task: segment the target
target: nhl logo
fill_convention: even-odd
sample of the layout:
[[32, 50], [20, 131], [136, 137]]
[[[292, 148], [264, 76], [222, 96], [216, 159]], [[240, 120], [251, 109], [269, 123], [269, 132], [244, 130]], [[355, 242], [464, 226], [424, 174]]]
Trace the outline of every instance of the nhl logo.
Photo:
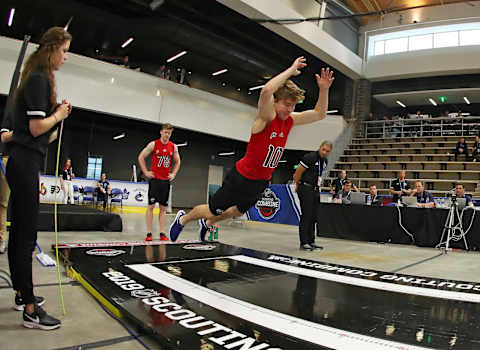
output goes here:
[[268, 220], [272, 219], [280, 208], [280, 201], [274, 192], [270, 188], [266, 188], [262, 195], [262, 198], [257, 201], [255, 207], [260, 215], [263, 219]]

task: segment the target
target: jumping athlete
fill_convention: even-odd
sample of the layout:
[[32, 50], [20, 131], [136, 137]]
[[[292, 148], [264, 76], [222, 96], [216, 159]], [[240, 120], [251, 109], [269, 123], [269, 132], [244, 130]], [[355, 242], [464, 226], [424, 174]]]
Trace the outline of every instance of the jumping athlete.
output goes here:
[[[148, 205], [146, 218], [147, 226], [147, 232], [146, 241], [152, 241], [152, 231], [153, 211], [155, 207], [155, 203], [159, 202], [159, 214], [160, 240], [169, 240], [164, 232], [166, 210], [170, 191], [170, 181], [173, 181], [180, 167], [181, 162], [177, 146], [173, 142], [169, 141], [173, 131], [173, 126], [170, 124], [164, 124], [160, 132], [161, 137], [155, 141], [151, 141], [141, 152], [138, 157], [139, 164], [144, 175], [149, 179], [148, 198]], [[152, 153], [151, 170], [147, 170], [145, 159]], [[172, 158], [175, 163], [171, 172]]]
[[298, 57], [288, 69], [268, 81], [261, 91], [258, 103], [257, 116], [253, 124], [252, 131], [245, 155], [227, 175], [220, 189], [210, 199], [208, 204], [198, 205], [187, 214], [182, 209], [178, 212], [170, 228], [170, 239], [175, 242], [186, 224], [191, 221], [198, 220], [200, 240], [205, 240], [205, 236], [209, 228], [217, 222], [236, 216], [240, 216], [248, 210], [256, 202], [263, 191], [267, 188], [273, 172], [282, 156], [289, 132], [292, 126], [312, 123], [324, 119], [328, 108], [328, 97], [329, 89], [334, 80], [332, 71], [328, 68], [321, 71], [321, 75], [315, 75], [319, 91], [319, 96], [314, 109], [301, 112], [294, 112], [296, 104], [304, 98], [302, 90], [288, 78], [301, 74], [300, 70], [306, 66], [306, 61], [305, 57]]

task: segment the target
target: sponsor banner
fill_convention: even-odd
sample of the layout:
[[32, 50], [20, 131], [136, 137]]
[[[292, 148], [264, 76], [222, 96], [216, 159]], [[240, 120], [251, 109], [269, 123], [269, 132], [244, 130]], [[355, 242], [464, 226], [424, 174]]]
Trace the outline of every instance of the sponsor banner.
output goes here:
[[[148, 203], [148, 183], [140, 183], [109, 180], [107, 179], [110, 185], [112, 192], [115, 188], [119, 194], [114, 198], [121, 198], [123, 206], [146, 207]], [[61, 188], [61, 182], [53, 176], [45, 175], [40, 175], [40, 202], [47, 202], [51, 203], [55, 202], [60, 203], [64, 203], [64, 192]], [[84, 193], [85, 187], [91, 187], [96, 188], [98, 181], [93, 179], [76, 178], [72, 180], [74, 189], [79, 189], [74, 192], [75, 202], [78, 203], [83, 203]], [[170, 207], [172, 191], [170, 191], [169, 206]]]
[[123, 254], [126, 252], [122, 250], [112, 249], [93, 249], [85, 252], [89, 255], [102, 256], [112, 257]]
[[248, 210], [247, 217], [251, 220], [265, 222], [295, 225], [299, 225], [300, 209], [299, 211], [298, 197], [294, 190], [292, 190], [292, 185], [270, 185], [263, 193], [255, 205]]
[[[200, 241], [192, 240], [177, 240], [176, 242], [164, 241], [141, 241], [119, 242], [99, 242], [67, 243], [62, 243], [58, 244], [58, 249], [67, 248], [81, 248], [104, 247], [126, 247], [137, 246], [160, 245], [172, 244], [193, 243], [197, 243]], [[56, 248], [56, 244], [52, 244], [52, 249]]]

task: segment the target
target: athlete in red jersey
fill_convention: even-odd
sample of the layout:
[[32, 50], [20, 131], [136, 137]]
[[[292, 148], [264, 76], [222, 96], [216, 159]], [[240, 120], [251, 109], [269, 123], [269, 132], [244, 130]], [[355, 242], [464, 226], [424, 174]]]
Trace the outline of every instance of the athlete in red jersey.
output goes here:
[[186, 224], [193, 220], [198, 220], [200, 239], [203, 240], [209, 227], [219, 221], [236, 216], [240, 216], [248, 210], [255, 202], [268, 185], [271, 176], [281, 157], [290, 131], [293, 126], [312, 123], [324, 119], [328, 108], [328, 95], [329, 89], [334, 79], [333, 74], [328, 68], [321, 71], [321, 75], [315, 75], [319, 91], [319, 96], [314, 109], [301, 112], [294, 112], [295, 105], [304, 98], [303, 93], [289, 78], [301, 74], [300, 70], [306, 66], [306, 61], [305, 57], [298, 57], [288, 69], [268, 81], [261, 91], [258, 103], [258, 112], [252, 128], [252, 132], [245, 156], [237, 162], [236, 167], [228, 173], [220, 189], [209, 199], [209, 204], [199, 205], [187, 214], [182, 209], [178, 212], [174, 221], [170, 227], [170, 237], [172, 241], [176, 240]]
[[[147, 225], [147, 234], [146, 241], [152, 241], [152, 231], [153, 211], [155, 207], [155, 203], [159, 202], [159, 214], [160, 236], [160, 240], [169, 240], [164, 233], [166, 207], [167, 207], [170, 190], [170, 181], [173, 181], [179, 169], [181, 162], [177, 146], [169, 141], [173, 130], [173, 126], [169, 124], [164, 124], [160, 132], [161, 138], [150, 142], [141, 152], [138, 157], [139, 164], [143, 173], [149, 180], [148, 199], [148, 203], [146, 219]], [[151, 162], [151, 171], [147, 170], [145, 159], [152, 153]], [[171, 169], [173, 159], [174, 163], [173, 171]]]

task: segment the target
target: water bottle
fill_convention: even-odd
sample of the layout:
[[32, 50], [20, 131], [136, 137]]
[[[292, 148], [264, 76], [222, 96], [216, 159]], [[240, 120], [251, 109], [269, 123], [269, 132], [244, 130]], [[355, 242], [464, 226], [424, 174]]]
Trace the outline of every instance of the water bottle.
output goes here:
[[368, 195], [367, 198], [367, 205], [371, 205], [372, 204], [372, 200], [371, 195]]
[[218, 231], [219, 229], [217, 224], [216, 223], [213, 227], [214, 231], [214, 240], [218, 240]]

